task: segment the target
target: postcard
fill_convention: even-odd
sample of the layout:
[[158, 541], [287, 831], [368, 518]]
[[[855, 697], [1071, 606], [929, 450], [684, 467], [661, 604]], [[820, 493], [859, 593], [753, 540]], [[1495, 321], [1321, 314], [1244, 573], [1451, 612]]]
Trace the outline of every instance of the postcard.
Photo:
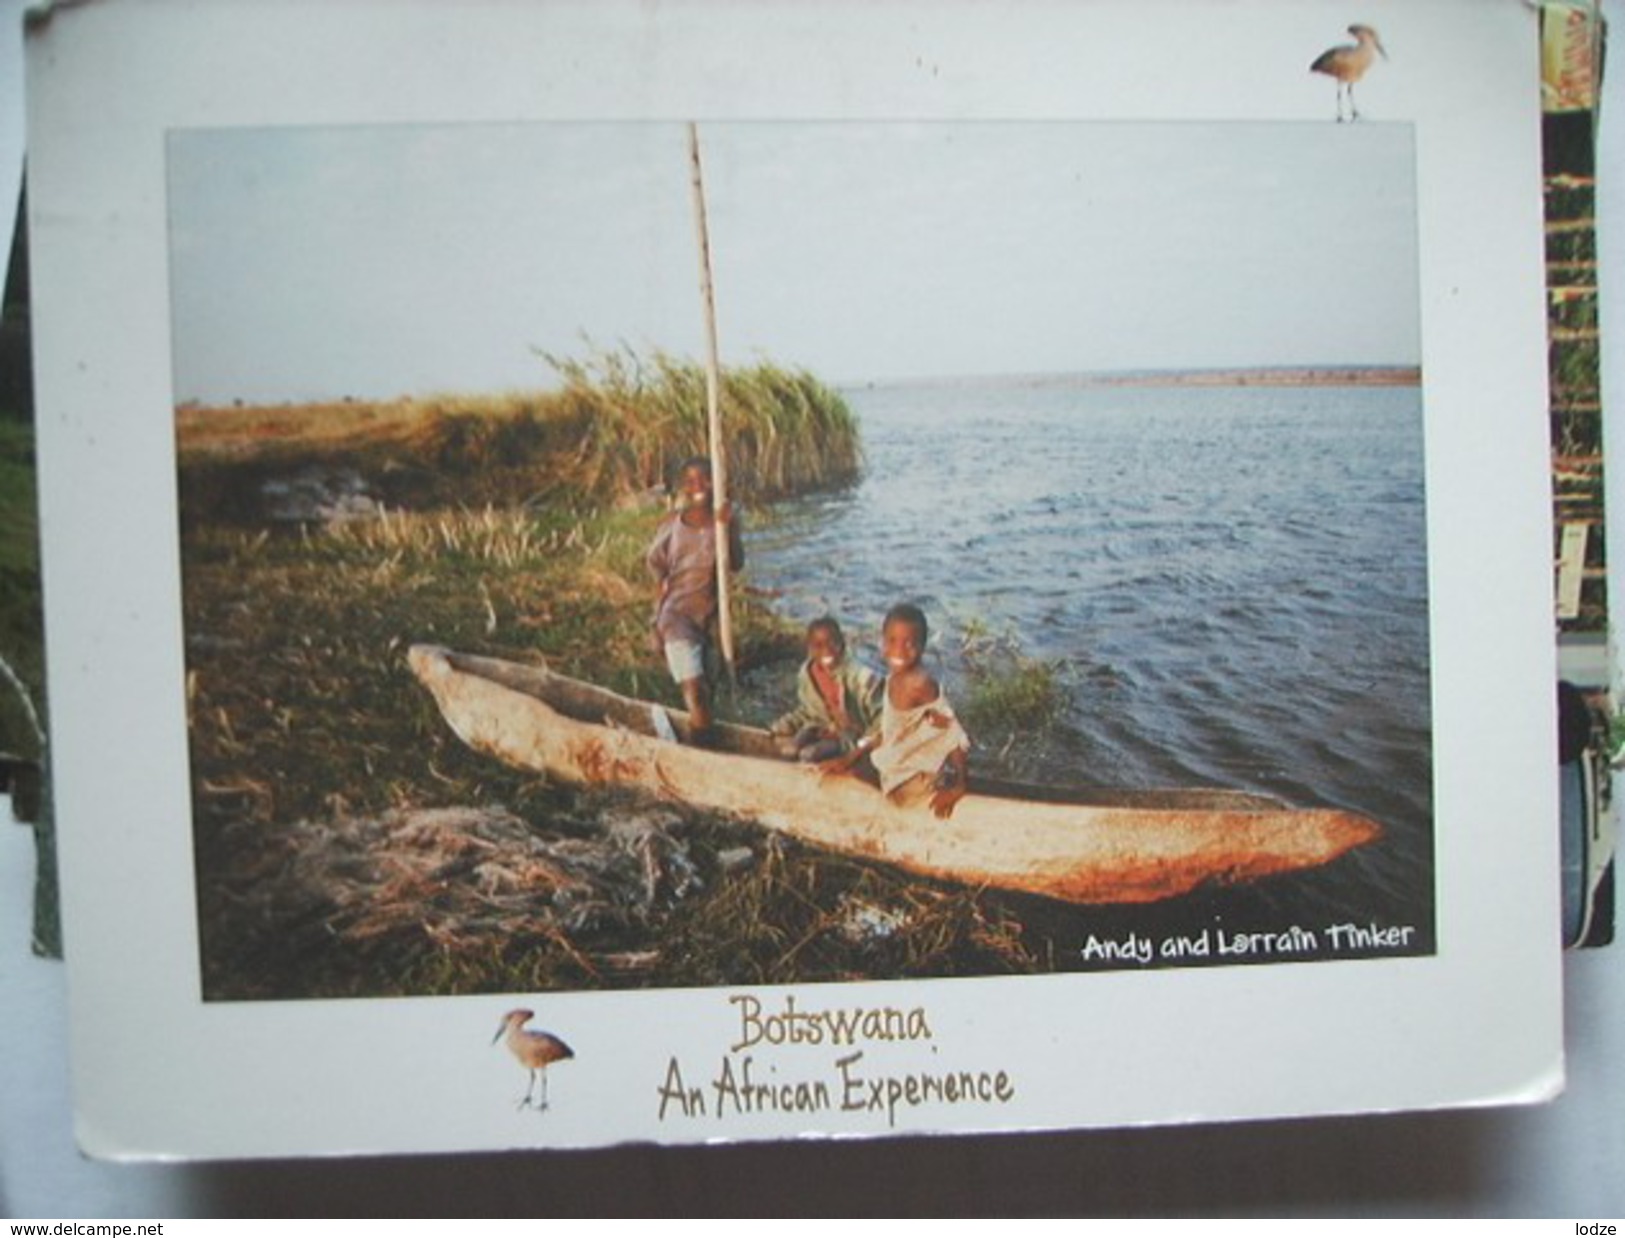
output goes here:
[[81, 1143], [98, 1157], [228, 1157], [1027, 1130], [1536, 1102], [1562, 1086], [1537, 15], [1520, 3], [1373, 3], [1343, 16], [1281, 0], [1216, 7], [1168, 1], [1023, 10], [772, 7], [337, 3], [316, 14], [158, 4], [45, 9], [30, 22], [30, 207], [52, 733]]

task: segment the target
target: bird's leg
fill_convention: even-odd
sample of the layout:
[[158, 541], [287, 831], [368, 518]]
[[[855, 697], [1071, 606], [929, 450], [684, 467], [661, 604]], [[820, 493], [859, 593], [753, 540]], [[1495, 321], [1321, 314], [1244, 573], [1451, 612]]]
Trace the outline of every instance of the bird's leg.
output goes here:
[[525, 1095], [516, 1107], [520, 1109], [533, 1106], [533, 1094], [536, 1072], [532, 1069], [529, 1073], [527, 1083], [527, 1091]]
[[542, 1092], [540, 1108], [543, 1112], [548, 1109], [547, 1088], [547, 1075], [544, 1068], [541, 1073], [541, 1078]]
[[1353, 83], [1350, 83], [1348, 92], [1349, 94], [1350, 116], [1350, 121], [1356, 121], [1361, 118], [1355, 102]]

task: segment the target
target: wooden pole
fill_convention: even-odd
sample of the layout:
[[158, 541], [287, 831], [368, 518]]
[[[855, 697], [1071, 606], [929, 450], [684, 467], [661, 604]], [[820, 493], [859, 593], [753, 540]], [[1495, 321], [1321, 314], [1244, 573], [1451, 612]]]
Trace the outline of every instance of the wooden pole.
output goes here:
[[[719, 511], [727, 501], [727, 465], [720, 419], [720, 371], [710, 247], [705, 205], [697, 124], [690, 122], [688, 128], [691, 180], [698, 244], [707, 347], [706, 367], [708, 446], [712, 469], [714, 511]], [[729, 582], [729, 544], [732, 536], [718, 528], [717, 565], [719, 641], [730, 684], [735, 679], [735, 665]]]

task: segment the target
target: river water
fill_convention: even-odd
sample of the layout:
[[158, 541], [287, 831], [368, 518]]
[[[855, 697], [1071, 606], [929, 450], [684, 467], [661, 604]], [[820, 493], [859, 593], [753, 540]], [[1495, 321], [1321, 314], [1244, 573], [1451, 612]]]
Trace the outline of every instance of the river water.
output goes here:
[[[867, 386], [843, 392], [860, 420], [866, 457], [865, 477], [849, 491], [790, 504], [751, 540], [751, 583], [779, 592], [781, 610], [797, 619], [835, 613], [858, 651], [873, 658], [881, 615], [898, 600], [920, 603], [933, 623], [933, 664], [951, 699], [964, 690], [966, 633], [1018, 642], [1023, 655], [1056, 663], [1069, 700], [1062, 721], [1020, 773], [1040, 781], [1137, 787], [1214, 786], [1271, 793], [1297, 805], [1351, 807], [1381, 822], [1385, 838], [1315, 872], [1190, 896], [1152, 909], [1097, 909], [1062, 917], [1060, 933], [1097, 963], [1090, 938], [1308, 929], [1319, 943], [1303, 957], [1342, 957], [1323, 932], [1333, 922], [1407, 927], [1401, 953], [1432, 950], [1432, 859], [1428, 631], [1421, 397], [1418, 387], [1114, 386], [1061, 382], [947, 383]], [[976, 752], [972, 759], [996, 765], [998, 753]]]

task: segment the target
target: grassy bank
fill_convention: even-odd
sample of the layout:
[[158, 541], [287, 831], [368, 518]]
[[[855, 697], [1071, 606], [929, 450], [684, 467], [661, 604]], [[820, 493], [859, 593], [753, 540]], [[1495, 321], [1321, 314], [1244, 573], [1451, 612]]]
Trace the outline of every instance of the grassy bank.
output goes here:
[[[837, 980], [859, 976], [983, 974], [1032, 968], [1017, 924], [973, 892], [935, 888], [678, 807], [560, 788], [471, 752], [452, 735], [403, 664], [407, 645], [424, 640], [550, 666], [642, 697], [677, 699], [648, 639], [652, 589], [642, 561], [660, 511], [645, 494], [702, 442], [703, 381], [692, 367], [613, 354], [578, 363], [555, 361], [565, 387], [544, 395], [272, 409], [185, 409], [178, 413], [188, 708], [205, 993], [220, 999]], [[859, 462], [856, 426], [840, 400], [808, 376], [761, 366], [727, 379], [732, 474], [742, 495], [758, 500], [852, 480]], [[761, 720], [785, 706], [801, 636], [746, 589], [735, 614], [745, 683], [732, 711]], [[275, 516], [272, 499], [299, 475], [346, 476], [355, 519]]]
[[[177, 414], [183, 518], [190, 523], [257, 523], [266, 484], [311, 469], [351, 469], [367, 479], [371, 495], [388, 505], [416, 510], [526, 506], [584, 510], [613, 505], [666, 483], [681, 460], [706, 451], [706, 382], [701, 368], [657, 353], [650, 361], [624, 351], [595, 353], [583, 361], [548, 357], [563, 385], [554, 390], [481, 397], [448, 396], [377, 403], [352, 401], [302, 406], [183, 408]], [[854, 481], [862, 464], [855, 421], [843, 399], [810, 374], [765, 364], [725, 372], [719, 400], [727, 436], [730, 492], [750, 503]]]

